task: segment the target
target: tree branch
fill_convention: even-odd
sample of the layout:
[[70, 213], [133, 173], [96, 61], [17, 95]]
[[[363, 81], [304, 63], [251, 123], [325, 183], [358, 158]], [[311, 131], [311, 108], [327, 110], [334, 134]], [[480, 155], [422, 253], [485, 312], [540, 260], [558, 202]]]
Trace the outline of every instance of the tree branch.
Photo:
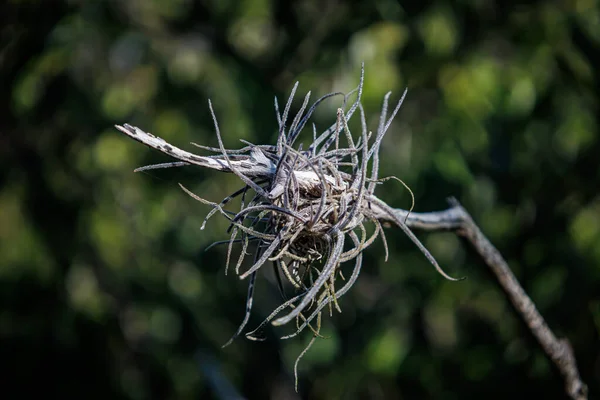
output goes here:
[[[445, 230], [455, 230], [457, 234], [466, 238], [492, 271], [509, 299], [545, 352], [563, 376], [565, 383], [565, 390], [572, 399], [577, 400], [587, 399], [587, 387], [580, 377], [572, 347], [567, 339], [558, 339], [551, 330], [531, 299], [527, 295], [508, 265], [499, 252], [483, 234], [470, 215], [459, 203], [456, 199], [450, 199], [451, 208], [443, 211], [423, 213], [410, 213], [406, 210], [396, 209], [397, 216], [405, 220], [408, 227], [430, 231]], [[383, 211], [381, 215], [381, 220], [389, 220]]]

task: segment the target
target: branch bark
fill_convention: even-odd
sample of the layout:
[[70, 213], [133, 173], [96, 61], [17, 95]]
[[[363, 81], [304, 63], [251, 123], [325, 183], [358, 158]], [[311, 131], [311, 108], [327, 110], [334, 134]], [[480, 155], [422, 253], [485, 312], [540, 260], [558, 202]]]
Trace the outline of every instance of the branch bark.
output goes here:
[[[430, 231], [447, 230], [454, 230], [457, 234], [466, 238], [493, 273], [509, 299], [544, 351], [560, 372], [565, 382], [565, 390], [570, 397], [575, 400], [582, 400], [587, 399], [587, 387], [580, 377], [572, 347], [567, 339], [561, 339], [557, 338], [522, 287], [501, 254], [483, 234], [470, 215], [459, 203], [456, 199], [450, 199], [451, 208], [443, 211], [422, 213], [409, 213], [405, 210], [396, 209], [397, 216], [406, 220], [406, 224], [411, 228]], [[383, 220], [386, 214], [381, 213]]]

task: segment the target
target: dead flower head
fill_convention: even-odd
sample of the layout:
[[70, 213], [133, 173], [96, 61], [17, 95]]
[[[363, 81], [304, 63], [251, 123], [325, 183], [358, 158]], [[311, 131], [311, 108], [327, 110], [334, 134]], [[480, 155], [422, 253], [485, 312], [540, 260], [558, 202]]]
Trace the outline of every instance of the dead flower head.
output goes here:
[[[318, 99], [309, 107], [311, 92], [307, 93], [299, 110], [294, 116], [289, 114], [298, 83], [294, 86], [282, 112], [275, 98], [275, 108], [279, 129], [277, 143], [273, 145], [256, 145], [245, 142], [246, 146], [238, 150], [229, 150], [224, 148], [216, 116], [209, 100], [219, 148], [195, 145], [216, 155], [200, 156], [182, 150], [165, 142], [161, 139], [130, 125], [116, 126], [120, 131], [141, 142], [180, 160], [179, 162], [147, 166], [137, 170], [186, 165], [196, 165], [233, 173], [241, 180], [243, 187], [218, 203], [203, 199], [182, 186], [183, 190], [195, 199], [213, 207], [204, 222], [218, 212], [230, 222], [226, 269], [230, 263], [233, 244], [241, 245], [241, 252], [235, 263], [235, 273], [242, 279], [248, 279], [248, 293], [245, 319], [228, 344], [244, 330], [251, 311], [255, 282], [262, 266], [273, 263], [281, 284], [293, 287], [294, 294], [273, 311], [257, 329], [246, 334], [249, 339], [260, 340], [256, 333], [269, 322], [277, 326], [296, 320], [296, 331], [285, 338], [294, 336], [308, 327], [318, 336], [323, 309], [339, 309], [339, 300], [353, 285], [360, 274], [364, 252], [379, 236], [383, 241], [387, 255], [387, 246], [380, 220], [391, 222], [401, 228], [444, 277], [455, 281], [442, 271], [435, 260], [406, 225], [398, 211], [376, 197], [374, 192], [379, 182], [379, 154], [381, 143], [404, 99], [406, 91], [389, 114], [390, 92], [385, 95], [376, 132], [368, 131], [362, 100], [364, 69], [358, 87], [348, 94], [330, 93]], [[318, 133], [315, 125], [309, 122], [315, 110], [323, 101], [337, 98], [341, 100], [335, 120], [325, 131]], [[307, 148], [296, 144], [301, 133], [312, 131], [312, 141]], [[237, 213], [226, 210], [227, 202], [241, 196], [241, 207]], [[352, 117], [360, 119], [360, 132], [354, 135], [348, 126]], [[350, 276], [343, 277], [341, 266], [346, 263], [352, 263]], [[250, 267], [242, 269], [250, 248], [254, 249]]]

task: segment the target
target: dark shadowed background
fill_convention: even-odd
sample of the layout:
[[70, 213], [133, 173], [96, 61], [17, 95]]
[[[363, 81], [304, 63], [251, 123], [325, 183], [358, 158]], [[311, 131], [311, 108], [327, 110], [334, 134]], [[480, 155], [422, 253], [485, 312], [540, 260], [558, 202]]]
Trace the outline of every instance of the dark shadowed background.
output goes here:
[[[597, 0], [502, 2], [468, 0], [409, 2], [392, 1], [154, 0], [7, 0], [0, 7], [0, 359], [0, 398], [11, 399], [39, 393], [48, 398], [105, 399], [297, 399], [450, 399], [565, 398], [562, 380], [510, 305], [486, 267], [454, 233], [417, 234], [450, 274], [469, 278], [459, 283], [445, 281], [397, 228], [386, 230], [391, 258], [385, 263], [382, 243], [369, 247], [359, 282], [340, 302], [343, 313], [324, 319], [323, 335], [299, 363], [299, 394], [294, 393], [293, 364], [310, 338], [309, 332], [287, 342], [276, 339], [294, 328], [268, 329], [266, 342], [251, 342], [242, 337], [222, 350], [244, 315], [246, 286], [232, 274], [224, 275], [225, 247], [206, 248], [212, 241], [228, 239], [226, 220], [216, 216], [202, 232], [199, 227], [210, 208], [191, 199], [176, 184], [180, 182], [209, 200], [218, 201], [239, 186], [237, 177], [192, 167], [134, 173], [135, 167], [170, 160], [117, 132], [112, 125], [129, 122], [193, 152], [190, 141], [213, 146], [217, 144], [206, 101], [212, 98], [227, 148], [242, 147], [239, 139], [268, 144], [275, 141], [277, 126], [272, 97], [286, 98], [296, 79], [300, 81], [299, 94], [352, 90], [358, 83], [361, 61], [366, 62], [364, 101], [370, 126], [376, 126], [383, 95], [391, 89], [395, 101], [408, 86], [408, 97], [383, 144], [381, 176], [396, 175], [413, 188], [417, 212], [445, 209], [447, 196], [457, 196], [503, 254], [553, 330], [573, 343], [583, 380], [590, 386], [591, 399], [600, 396], [600, 172], [599, 97], [600, 7]], [[281, 300], [272, 281], [261, 279], [249, 328], [256, 326]], [[378, 196], [396, 207], [410, 207], [410, 195], [398, 182], [389, 181], [378, 189]], [[320, 128], [332, 122], [337, 105], [334, 101], [321, 109], [315, 120]]]

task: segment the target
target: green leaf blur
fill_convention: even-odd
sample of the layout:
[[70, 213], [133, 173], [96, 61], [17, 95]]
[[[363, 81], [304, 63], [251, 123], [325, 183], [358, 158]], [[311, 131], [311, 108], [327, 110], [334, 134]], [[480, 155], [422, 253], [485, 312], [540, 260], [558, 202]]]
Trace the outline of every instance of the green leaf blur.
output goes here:
[[[115, 131], [113, 124], [133, 123], [184, 149], [200, 151], [188, 142], [217, 146], [207, 101], [212, 99], [227, 148], [241, 147], [240, 138], [257, 144], [273, 144], [277, 133], [273, 97], [285, 100], [296, 79], [300, 81], [299, 94], [350, 90], [357, 86], [361, 62], [365, 62], [364, 103], [369, 125], [376, 126], [383, 97], [390, 89], [397, 100], [406, 86], [409, 93], [381, 150], [381, 176], [396, 175], [408, 184], [416, 196], [416, 212], [444, 209], [447, 196], [457, 197], [501, 251], [553, 330], [573, 343], [583, 380], [590, 385], [591, 398], [600, 398], [600, 73], [600, 7], [597, 0], [561, 2], [494, 2], [298, 1], [74, 1], [10, 0], [2, 6], [0, 159], [0, 347], [4, 365], [0, 397], [8, 399], [43, 394], [67, 399], [230, 399], [232, 391], [247, 399], [448, 399], [565, 398], [561, 380], [484, 265], [466, 244], [450, 233], [418, 234], [450, 274], [469, 278], [457, 283], [444, 281], [399, 231], [387, 229], [390, 257], [385, 263], [382, 243], [369, 248], [357, 285], [339, 302], [343, 313], [324, 318], [322, 335], [299, 363], [299, 394], [294, 393], [293, 366], [311, 333], [283, 341], [277, 339], [290, 331], [266, 327], [264, 343], [240, 339], [222, 349], [244, 316], [246, 285], [231, 274], [224, 275], [226, 248], [209, 244], [229, 238], [226, 220], [214, 218], [200, 231], [208, 207], [192, 200], [177, 187], [179, 182], [209, 200], [220, 200], [238, 188], [237, 177], [191, 167], [133, 173], [137, 166], [172, 161]], [[250, 329], [262, 321], [281, 301], [272, 275], [259, 283]], [[408, 209], [411, 196], [397, 183], [388, 180], [376, 193], [389, 204]], [[321, 127], [334, 118], [337, 104], [326, 102], [315, 116]]]

